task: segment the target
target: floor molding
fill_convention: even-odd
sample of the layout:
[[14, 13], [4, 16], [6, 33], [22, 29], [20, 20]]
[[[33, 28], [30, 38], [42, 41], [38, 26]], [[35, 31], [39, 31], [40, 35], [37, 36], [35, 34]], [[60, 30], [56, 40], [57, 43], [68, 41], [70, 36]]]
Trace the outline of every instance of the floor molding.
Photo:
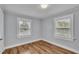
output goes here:
[[1, 54], [78, 54], [74, 52], [66, 49], [64, 48], [62, 48], [56, 45], [50, 43], [44, 40], [37, 40], [39, 41], [35, 41], [31, 43], [18, 46], [14, 48], [3, 50], [5, 51]]
[[48, 42], [52, 44], [54, 44], [58, 46], [69, 50], [74, 52], [79, 53], [79, 51], [76, 50], [72, 48], [67, 47], [57, 43], [49, 41], [50, 40], [42, 39], [37, 39], [30, 41], [21, 43], [19, 44], [14, 45], [6, 47], [4, 48], [6, 49], [18, 46], [30, 43], [40, 40], [43, 40]]
[[40, 40], [44, 40], [42, 39], [37, 39], [33, 40], [26, 42], [21, 43], [14, 45], [6, 47], [4, 48], [6, 49], [11, 48], [22, 45], [34, 42]]
[[50, 40], [43, 39], [43, 40], [48, 42], [52, 44], [54, 44], [60, 47], [67, 49], [76, 53], [79, 53], [79, 51], [75, 50], [75, 49], [64, 46], [60, 44], [58, 44], [54, 42], [48, 41]]

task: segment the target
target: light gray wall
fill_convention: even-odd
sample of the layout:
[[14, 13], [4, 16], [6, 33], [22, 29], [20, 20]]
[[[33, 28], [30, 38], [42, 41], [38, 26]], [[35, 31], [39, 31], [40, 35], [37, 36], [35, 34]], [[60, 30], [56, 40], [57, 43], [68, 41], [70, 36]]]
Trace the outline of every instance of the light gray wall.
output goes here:
[[[30, 17], [22, 15], [19, 15], [14, 13], [4, 12], [4, 20], [5, 30], [4, 28], [5, 34], [5, 47], [6, 47], [18, 44], [30, 41], [40, 38], [41, 33], [40, 32], [40, 20]], [[31, 37], [21, 38], [22, 39], [17, 38], [17, 19], [18, 15], [20, 17], [24, 17], [30, 19], [32, 19], [32, 36]]]
[[[43, 19], [39, 20], [38, 20], [35, 18], [30, 17], [17, 14], [14, 13], [4, 12], [4, 22], [5, 28], [4, 26], [5, 30], [4, 28], [5, 33], [4, 31], [5, 41], [4, 40], [5, 44], [5, 48], [6, 47], [18, 44], [30, 41], [41, 38], [43, 38], [49, 41], [54, 42], [58, 44], [60, 44], [67, 47], [78, 50], [79, 52], [79, 35], [78, 37], [79, 33], [79, 29], [78, 24], [79, 26], [79, 19], [78, 21], [79, 17], [79, 10], [78, 12], [79, 8], [74, 8], [76, 9], [71, 9], [58, 14], [56, 14], [42, 20]], [[70, 41], [58, 39], [55, 39], [54, 34], [54, 17], [62, 16], [70, 14], [73, 13], [74, 15], [74, 36], [75, 34], [74, 38], [78, 40], [72, 41], [74, 42]], [[32, 36], [30, 37], [21, 39], [17, 38], [17, 16], [23, 17], [27, 18], [32, 19]]]
[[[62, 12], [58, 14], [53, 15], [48, 18], [43, 20], [42, 23], [43, 28], [42, 26], [43, 30], [43, 32], [42, 30], [43, 34], [43, 38], [49, 41], [53, 42], [57, 44], [59, 44], [65, 47], [67, 47], [73, 49], [77, 51], [79, 51], [79, 7], [76, 8], [67, 10], [67, 11]], [[72, 14], [73, 12], [74, 17], [73, 22], [74, 26], [73, 24], [74, 28], [73, 26], [74, 34], [74, 39], [77, 39], [73, 41], [63, 40], [59, 38], [60, 39], [55, 39], [54, 32], [55, 34], [54, 26], [55, 28], [54, 19], [55, 17], [64, 16], [65, 15]]]

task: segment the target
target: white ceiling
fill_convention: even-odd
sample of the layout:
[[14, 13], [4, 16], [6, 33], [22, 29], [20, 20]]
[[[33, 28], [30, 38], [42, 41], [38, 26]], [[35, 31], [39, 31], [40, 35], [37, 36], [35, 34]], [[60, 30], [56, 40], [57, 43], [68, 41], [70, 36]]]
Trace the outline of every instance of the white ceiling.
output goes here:
[[9, 5], [8, 4], [6, 5], [0, 5], [5, 8], [5, 10], [15, 13], [22, 14], [22, 15], [26, 15], [39, 18], [44, 18], [48, 16], [53, 15], [60, 12], [67, 10], [71, 8], [73, 8], [79, 5], [75, 4], [50, 4], [49, 3], [48, 8], [44, 9], [41, 8], [39, 4], [18, 4], [14, 5], [16, 4], [12, 5], [13, 4]]

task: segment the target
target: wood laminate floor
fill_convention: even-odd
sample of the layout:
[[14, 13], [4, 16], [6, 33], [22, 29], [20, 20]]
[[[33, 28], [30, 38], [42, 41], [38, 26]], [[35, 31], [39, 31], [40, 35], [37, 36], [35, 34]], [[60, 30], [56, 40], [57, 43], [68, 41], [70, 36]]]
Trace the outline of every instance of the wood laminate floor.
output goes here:
[[45, 41], [41, 40], [27, 44], [19, 46], [12, 48], [7, 49], [2, 53], [5, 54], [76, 54], [76, 53], [68, 50], [64, 48], [59, 47], [53, 44], [51, 44]]

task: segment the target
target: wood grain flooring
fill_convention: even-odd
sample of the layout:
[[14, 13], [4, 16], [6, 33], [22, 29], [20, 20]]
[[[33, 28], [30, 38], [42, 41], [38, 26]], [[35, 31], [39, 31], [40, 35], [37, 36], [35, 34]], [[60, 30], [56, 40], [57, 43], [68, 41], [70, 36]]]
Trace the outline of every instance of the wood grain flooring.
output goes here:
[[2, 53], [5, 54], [76, 54], [76, 53], [68, 50], [64, 48], [62, 48], [53, 44], [51, 44], [45, 41], [41, 40], [27, 44], [15, 47], [7, 49]]

